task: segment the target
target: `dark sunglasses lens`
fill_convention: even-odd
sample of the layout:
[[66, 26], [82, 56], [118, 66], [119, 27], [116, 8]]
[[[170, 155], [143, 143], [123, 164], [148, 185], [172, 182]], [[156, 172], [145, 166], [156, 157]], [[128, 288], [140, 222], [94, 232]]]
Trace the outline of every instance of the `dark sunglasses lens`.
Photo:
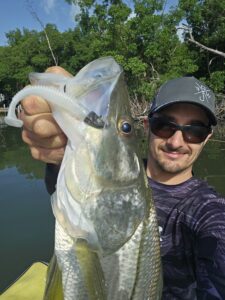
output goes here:
[[193, 143], [200, 143], [204, 141], [210, 132], [210, 129], [206, 127], [202, 126], [199, 126], [191, 125], [189, 126], [184, 128], [183, 133], [184, 138], [186, 142]]
[[168, 138], [172, 136], [175, 133], [176, 129], [170, 122], [166, 121], [161, 118], [151, 118], [150, 121], [151, 131], [157, 136], [163, 138]]
[[180, 126], [173, 123], [169, 121], [159, 117], [156, 118], [152, 117], [154, 118], [150, 118], [150, 122], [151, 130], [155, 135], [161, 138], [170, 138], [177, 130], [181, 130], [184, 138], [185, 142], [190, 143], [199, 143], [203, 142], [211, 131], [212, 130], [208, 127], [203, 126], [199, 125], [188, 125]]

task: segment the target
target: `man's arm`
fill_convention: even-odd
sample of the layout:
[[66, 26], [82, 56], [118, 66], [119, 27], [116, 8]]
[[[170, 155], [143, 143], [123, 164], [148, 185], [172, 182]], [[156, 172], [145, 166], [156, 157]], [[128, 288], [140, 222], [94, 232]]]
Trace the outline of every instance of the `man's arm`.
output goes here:
[[52, 164], [48, 163], [46, 164], [45, 173], [45, 182], [47, 190], [50, 195], [54, 193], [57, 181], [58, 174], [60, 167], [60, 165]]
[[201, 229], [198, 235], [197, 235], [195, 248], [196, 254], [196, 267], [197, 289], [197, 293], [198, 299], [206, 299], [210, 300], [217, 299], [225, 299], [225, 234], [224, 236], [225, 228], [225, 199], [219, 199], [218, 197], [217, 202], [213, 201], [204, 207], [205, 212], [202, 217], [202, 221], [203, 220]]

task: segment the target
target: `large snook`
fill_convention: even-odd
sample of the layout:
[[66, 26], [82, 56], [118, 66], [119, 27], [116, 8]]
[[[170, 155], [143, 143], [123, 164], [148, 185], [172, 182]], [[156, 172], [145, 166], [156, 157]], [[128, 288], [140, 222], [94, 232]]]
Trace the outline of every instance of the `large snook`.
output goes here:
[[56, 191], [52, 197], [52, 206], [56, 221], [55, 249], [56, 259], [50, 266], [45, 299], [107, 300], [134, 300], [161, 299], [161, 270], [159, 237], [155, 209], [138, 148], [138, 140], [136, 136], [130, 110], [129, 99], [122, 69], [111, 57], [98, 59], [88, 64], [72, 80], [56, 75], [35, 73], [30, 76], [31, 82], [47, 85], [52, 84], [57, 88], [50, 88], [46, 86], [34, 86], [23, 90], [17, 94], [13, 100], [12, 108], [8, 115], [8, 123], [19, 126], [19, 120], [15, 120], [13, 113], [16, 103], [29, 94], [36, 94], [46, 99], [51, 105], [55, 119], [68, 137], [68, 142], [58, 177]]

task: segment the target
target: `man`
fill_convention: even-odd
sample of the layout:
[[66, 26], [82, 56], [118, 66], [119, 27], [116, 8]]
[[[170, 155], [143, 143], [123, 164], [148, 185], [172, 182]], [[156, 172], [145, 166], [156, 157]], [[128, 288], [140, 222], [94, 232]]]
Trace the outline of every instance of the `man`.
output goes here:
[[204, 85], [193, 77], [185, 77], [172, 80], [164, 84], [160, 89], [153, 102], [149, 116], [149, 150], [147, 166], [147, 173], [153, 192], [153, 198], [156, 204], [158, 220], [161, 233], [161, 249], [164, 277], [164, 284], [163, 299], [225, 299], [225, 239], [223, 234], [225, 227], [225, 199], [220, 198], [206, 183], [193, 177], [192, 170], [193, 164], [198, 157], [204, 146], [212, 134], [211, 126], [217, 124], [214, 112], [214, 94]]
[[[198, 157], [204, 146], [212, 134], [212, 126], [217, 124], [214, 109], [215, 98], [213, 92], [205, 85], [193, 77], [184, 77], [169, 81], [160, 88], [152, 104], [148, 118], [145, 122], [145, 127], [148, 132], [149, 146], [149, 151], [146, 169], [156, 206], [161, 237], [161, 250], [164, 278], [163, 299], [173, 300], [178, 299], [186, 300], [203, 299], [209, 300], [218, 299], [225, 299], [225, 199], [218, 196], [215, 191], [204, 182], [194, 177], [192, 173], [193, 164]], [[30, 147], [33, 157], [47, 162], [46, 180], [49, 193], [53, 192], [58, 170], [63, 154], [66, 138], [52, 118], [50, 109], [43, 99], [29, 97], [23, 101], [24, 111], [21, 116], [24, 122], [23, 139]], [[54, 71], [66, 72], [57, 68], [49, 71]]]

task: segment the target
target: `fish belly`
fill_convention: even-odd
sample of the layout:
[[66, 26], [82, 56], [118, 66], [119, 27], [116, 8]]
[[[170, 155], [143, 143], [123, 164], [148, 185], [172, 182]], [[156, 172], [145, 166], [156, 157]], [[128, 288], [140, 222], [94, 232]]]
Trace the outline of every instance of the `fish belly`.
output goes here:
[[64, 300], [85, 300], [89, 299], [86, 290], [83, 279], [83, 276], [79, 264], [78, 260], [75, 254], [74, 242], [70, 236], [66, 232], [60, 224], [56, 220], [55, 235], [55, 253], [57, 258], [57, 262], [62, 274], [62, 282], [63, 288]]
[[[91, 298], [85, 285], [83, 273], [78, 260], [75, 254], [74, 245], [74, 241], [66, 232], [56, 220], [56, 230], [55, 251], [59, 267], [62, 273], [62, 278], [64, 297], [65, 300], [70, 300], [74, 299], [81, 300], [97, 299], [118, 300], [160, 300], [161, 296], [161, 288], [162, 284], [161, 277], [161, 268], [158, 242], [157, 235], [154, 237], [155, 220], [153, 216], [150, 216], [149, 219], [141, 223], [132, 237], [128, 242], [115, 253], [100, 258], [101, 266], [105, 278], [106, 298]], [[93, 277], [92, 280], [94, 281], [97, 279]]]

